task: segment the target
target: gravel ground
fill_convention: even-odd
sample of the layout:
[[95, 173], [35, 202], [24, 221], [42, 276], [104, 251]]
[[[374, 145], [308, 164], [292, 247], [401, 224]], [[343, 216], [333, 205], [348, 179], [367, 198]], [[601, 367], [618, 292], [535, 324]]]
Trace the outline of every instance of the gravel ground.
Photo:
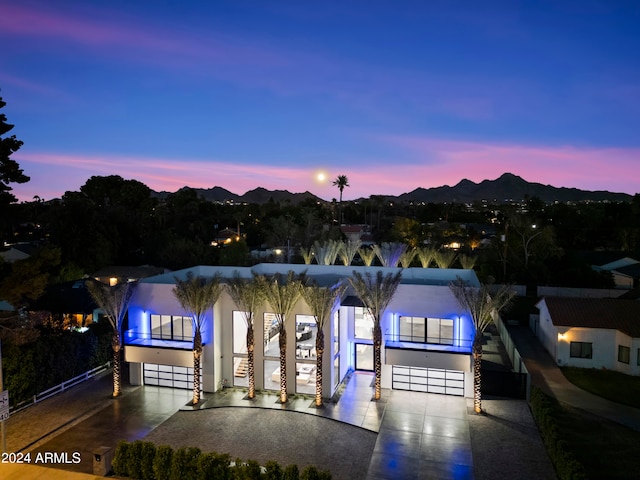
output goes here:
[[482, 408], [486, 411], [486, 415], [469, 414], [468, 418], [474, 466], [474, 480], [492, 480], [499, 478], [526, 480], [556, 480], [555, 472], [543, 444], [527, 403], [523, 400], [486, 400], [482, 399]]
[[268, 409], [231, 407], [209, 409], [192, 412], [178, 412], [148, 435], [145, 439], [160, 445], [165, 444], [175, 448], [183, 446], [196, 446], [206, 452], [230, 453], [234, 458], [253, 459], [263, 465], [270, 460], [275, 460], [283, 466], [294, 463], [302, 469], [307, 465], [315, 465], [319, 468], [331, 470], [333, 480], [352, 480], [365, 479], [378, 434], [361, 428], [313, 415], [289, 411], [276, 411]]

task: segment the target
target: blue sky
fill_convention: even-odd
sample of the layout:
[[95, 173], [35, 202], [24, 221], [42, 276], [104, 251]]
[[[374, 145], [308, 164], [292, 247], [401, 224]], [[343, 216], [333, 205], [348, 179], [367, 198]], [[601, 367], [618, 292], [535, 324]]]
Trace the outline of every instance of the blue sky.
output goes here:
[[[58, 197], [68, 190], [78, 190], [90, 176], [116, 174], [141, 181], [156, 190], [174, 191], [185, 185], [205, 188], [220, 186], [240, 195], [259, 186], [296, 192], [308, 190], [326, 200], [339, 195], [330, 180], [345, 173], [351, 186], [344, 191], [345, 200], [377, 194], [397, 195], [421, 187], [452, 185], [465, 178], [478, 182], [510, 172], [539, 183], [596, 190], [640, 193], [640, 1], [512, 1], [345, 2], [149, 1], [1, 1], [0, 94], [8, 104], [3, 110], [24, 146], [14, 157], [32, 181], [13, 188], [20, 200]], [[321, 170], [329, 181], [317, 182]]]

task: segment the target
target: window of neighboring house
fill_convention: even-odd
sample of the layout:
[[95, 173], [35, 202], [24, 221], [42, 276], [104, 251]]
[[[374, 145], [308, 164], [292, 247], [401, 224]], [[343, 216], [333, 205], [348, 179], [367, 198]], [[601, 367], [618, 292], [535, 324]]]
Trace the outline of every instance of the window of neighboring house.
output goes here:
[[570, 342], [570, 357], [577, 358], [592, 358], [592, 342]]
[[640, 367], [640, 348], [638, 348], [637, 353], [637, 365], [639, 365]]
[[619, 345], [618, 348], [618, 361], [622, 363], [629, 364], [630, 362], [630, 347]]
[[191, 317], [150, 314], [151, 328], [151, 339], [158, 339], [178, 341], [193, 341], [193, 326]]

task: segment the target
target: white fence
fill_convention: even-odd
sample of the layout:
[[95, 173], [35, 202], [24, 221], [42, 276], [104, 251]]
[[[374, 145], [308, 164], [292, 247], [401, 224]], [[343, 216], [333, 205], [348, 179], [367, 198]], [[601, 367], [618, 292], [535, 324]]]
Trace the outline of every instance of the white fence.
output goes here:
[[514, 343], [501, 317], [498, 315], [494, 317], [494, 321], [503, 344], [512, 364], [514, 372], [526, 374], [526, 399], [529, 400], [531, 378], [528, 371], [521, 356], [516, 348]]
[[30, 400], [23, 401], [14, 407], [9, 408], [12, 413], [16, 413], [28, 407], [53, 396], [96, 376], [110, 369], [112, 362], [108, 362], [100, 366], [94, 368], [60, 384], [50, 388], [33, 396]]

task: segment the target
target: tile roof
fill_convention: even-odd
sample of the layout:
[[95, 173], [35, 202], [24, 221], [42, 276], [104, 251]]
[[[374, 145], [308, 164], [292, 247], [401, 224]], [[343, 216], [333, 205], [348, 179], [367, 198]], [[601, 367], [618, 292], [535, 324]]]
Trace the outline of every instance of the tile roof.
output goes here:
[[540, 303], [545, 302], [550, 314], [552, 322], [557, 326], [615, 329], [634, 338], [640, 338], [640, 301], [613, 299], [553, 297], [545, 297]]

